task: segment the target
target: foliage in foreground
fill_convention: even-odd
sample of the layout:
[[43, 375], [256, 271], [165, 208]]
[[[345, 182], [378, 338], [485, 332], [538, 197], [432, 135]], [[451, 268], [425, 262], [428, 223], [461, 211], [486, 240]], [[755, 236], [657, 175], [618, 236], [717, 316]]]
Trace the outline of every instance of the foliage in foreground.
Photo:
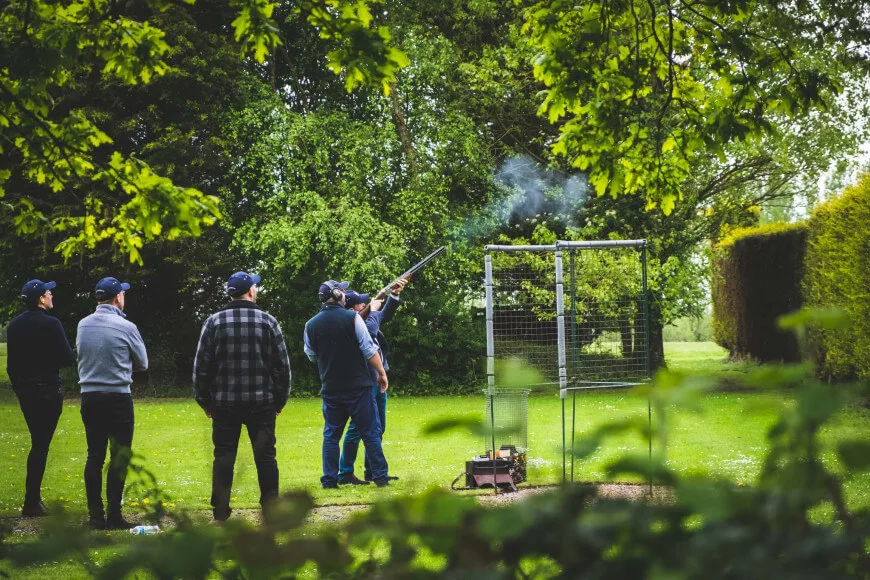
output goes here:
[[[676, 406], [690, 406], [716, 385], [713, 381], [663, 372], [648, 393], [656, 411], [652, 436], [658, 447], [654, 457], [623, 457], [609, 467], [610, 476], [652, 476], [661, 491], [654, 500], [630, 501], [596, 497], [595, 487], [579, 486], [536, 496], [508, 507], [486, 509], [474, 499], [435, 490], [418, 497], [402, 497], [379, 503], [341, 528], [327, 527], [313, 533], [302, 525], [314, 502], [305, 491], [286, 494], [261, 528], [233, 520], [225, 529], [193, 525], [185, 513], [174, 515], [178, 528], [168, 533], [140, 538], [97, 568], [91, 560], [91, 548], [116, 539], [83, 534], [64, 515], [46, 525], [40, 542], [21, 545], [3, 544], [2, 558], [16, 566], [54, 561], [75, 554], [96, 578], [117, 578], [137, 569], [147, 569], [160, 578], [204, 578], [215, 572], [226, 578], [291, 577], [313, 565], [320, 576], [359, 578], [379, 577], [572, 578], [636, 577], [679, 578], [870, 578], [870, 559], [866, 550], [870, 521], [868, 510], [850, 510], [843, 498], [843, 479], [870, 468], [870, 443], [864, 440], [840, 442], [837, 451], [839, 466], [829, 467], [821, 458], [820, 429], [853, 396], [815, 381], [806, 365], [763, 369], [746, 379], [750, 384], [791, 389], [795, 404], [784, 406], [768, 434], [768, 453], [757, 485], [745, 487], [706, 477], [684, 477], [670, 470], [664, 460], [668, 411]], [[622, 420], [601, 427], [574, 448], [580, 459], [594, 452], [606, 437], [633, 429], [648, 433], [646, 421]], [[155, 486], [139, 465], [132, 478], [144, 485]], [[805, 324], [810, 315], [791, 316], [791, 325]], [[161, 507], [159, 491], [149, 505]], [[833, 521], [821, 522], [823, 513], [831, 513]]]

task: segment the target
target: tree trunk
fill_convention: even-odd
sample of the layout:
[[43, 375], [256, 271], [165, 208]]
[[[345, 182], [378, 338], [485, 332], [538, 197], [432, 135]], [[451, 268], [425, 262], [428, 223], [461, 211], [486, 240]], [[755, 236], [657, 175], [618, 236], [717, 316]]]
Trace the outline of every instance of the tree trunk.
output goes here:
[[411, 136], [407, 124], [404, 113], [402, 100], [396, 82], [390, 83], [390, 91], [389, 96], [391, 105], [391, 109], [398, 136], [402, 146], [405, 157], [408, 163], [409, 173], [416, 176], [417, 170], [417, 165], [416, 154]]
[[632, 322], [626, 313], [620, 315], [619, 321], [621, 338], [622, 352], [622, 357], [629, 360], [633, 359], [634, 355], [632, 331]]
[[663, 339], [663, 326], [661, 312], [655, 297], [650, 292], [650, 302], [648, 306], [650, 314], [649, 327], [650, 368], [653, 373], [658, 369], [667, 367], [664, 356]]

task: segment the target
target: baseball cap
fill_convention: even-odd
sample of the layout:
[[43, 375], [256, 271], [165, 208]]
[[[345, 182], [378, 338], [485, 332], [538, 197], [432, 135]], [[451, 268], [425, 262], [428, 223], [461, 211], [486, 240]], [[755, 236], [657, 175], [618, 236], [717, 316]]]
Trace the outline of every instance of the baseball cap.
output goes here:
[[47, 291], [56, 287], [56, 282], [52, 281], [44, 282], [38, 279], [34, 279], [29, 281], [23, 286], [21, 294], [21, 299], [26, 302], [30, 302], [35, 301]]
[[235, 297], [240, 296], [248, 291], [253, 286], [261, 282], [261, 277], [255, 274], [251, 274], [241, 271], [233, 274], [228, 278], [226, 285], [226, 291], [230, 296]]
[[107, 277], [102, 279], [96, 284], [95, 291], [95, 298], [99, 301], [104, 301], [109, 300], [121, 292], [129, 290], [131, 287], [129, 283], [123, 283], [113, 277]]
[[351, 308], [360, 304], [365, 304], [369, 299], [369, 294], [366, 293], [360, 294], [352, 290], [348, 290], [345, 294], [345, 308]]
[[347, 290], [350, 283], [346, 281], [340, 282], [333, 280], [328, 280], [320, 285], [318, 293], [321, 301], [325, 301], [332, 297], [332, 289], [339, 289], [343, 291]]

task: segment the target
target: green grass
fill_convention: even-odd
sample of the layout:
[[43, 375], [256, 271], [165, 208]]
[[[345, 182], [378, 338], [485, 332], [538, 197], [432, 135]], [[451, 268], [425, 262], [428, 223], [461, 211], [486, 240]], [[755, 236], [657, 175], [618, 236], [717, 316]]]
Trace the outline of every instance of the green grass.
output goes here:
[[[427, 437], [423, 429], [440, 418], [464, 416], [482, 417], [484, 402], [481, 396], [447, 397], [391, 397], [384, 446], [392, 473], [402, 478], [387, 490], [369, 486], [349, 486], [327, 491], [320, 490], [322, 421], [319, 399], [292, 399], [277, 420], [278, 454], [282, 490], [304, 488], [312, 492], [318, 505], [366, 503], [395, 494], [418, 493], [432, 486], [446, 487], [463, 470], [464, 462], [487, 448], [482, 439], [460, 430]], [[673, 410], [668, 418], [668, 464], [678, 472], [706, 474], [749, 485], [758, 477], [765, 448], [765, 434], [775, 418], [777, 408], [791, 403], [788, 393], [779, 390], [744, 393], [717, 393], [706, 396], [699, 411]], [[176, 508], [207, 510], [210, 491], [212, 449], [209, 420], [190, 399], [136, 399], [134, 451], [144, 457], [163, 489], [171, 495]], [[82, 472], [87, 450], [76, 397], [68, 399], [51, 450], [44, 486], [44, 499], [84, 513], [85, 506]], [[4, 390], [0, 407], [0, 518], [17, 516], [22, 497], [29, 436], [12, 392]], [[561, 480], [561, 399], [554, 395], [533, 395], [529, 401], [529, 480], [531, 484], [555, 484]], [[581, 437], [602, 423], [632, 415], [646, 416], [646, 400], [626, 391], [591, 391], [567, 400], [569, 410], [576, 403], [576, 436]], [[725, 351], [710, 343], [668, 343], [665, 351], [672, 370], [728, 376], [745, 372], [749, 366], [728, 363]], [[626, 452], [646, 453], [646, 442], [635, 436], [610, 439], [594, 456], [575, 465], [575, 480], [605, 482], [605, 463]], [[233, 507], [258, 508], [256, 473], [248, 439], [243, 433], [234, 482]], [[841, 439], [862, 439], [870, 427], [867, 412], [851, 406], [826, 427], [821, 439], [829, 450]], [[76, 562], [16, 570], [15, 577], [64, 578], [83, 576], [85, 570]], [[852, 506], [870, 507], [870, 476], [858, 476], [847, 483], [847, 499]], [[98, 549], [99, 558], [108, 558], [116, 548]], [[836, 462], [833, 453], [828, 451], [825, 461]], [[128, 506], [139, 498], [126, 496]], [[19, 536], [14, 541], [31, 541]]]

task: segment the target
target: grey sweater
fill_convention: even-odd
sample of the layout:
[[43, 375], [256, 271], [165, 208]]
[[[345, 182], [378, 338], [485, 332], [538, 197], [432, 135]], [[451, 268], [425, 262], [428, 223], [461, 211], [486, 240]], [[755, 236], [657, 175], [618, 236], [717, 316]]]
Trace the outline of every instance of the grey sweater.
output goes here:
[[99, 392], [131, 393], [132, 370], [148, 370], [148, 361], [145, 346], [136, 325], [126, 320], [125, 314], [117, 307], [107, 304], [99, 304], [94, 313], [79, 321], [76, 341], [78, 360], [79, 382], [82, 393]]

